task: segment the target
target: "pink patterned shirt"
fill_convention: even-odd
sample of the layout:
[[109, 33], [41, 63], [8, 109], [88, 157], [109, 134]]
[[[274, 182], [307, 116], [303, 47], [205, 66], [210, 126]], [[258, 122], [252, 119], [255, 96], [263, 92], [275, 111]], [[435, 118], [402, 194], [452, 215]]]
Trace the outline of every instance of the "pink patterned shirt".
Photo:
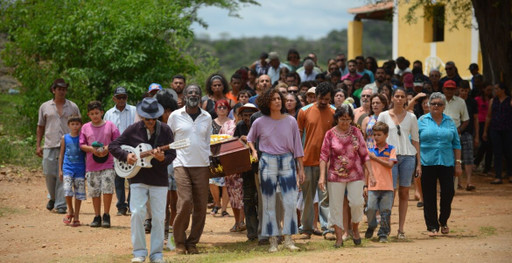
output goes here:
[[366, 161], [369, 161], [369, 157], [364, 138], [360, 130], [353, 126], [351, 126], [348, 133], [341, 133], [335, 126], [326, 132], [321, 149], [320, 160], [327, 162], [330, 161], [327, 173], [327, 182], [350, 182], [364, 179], [364, 173], [363, 166]]

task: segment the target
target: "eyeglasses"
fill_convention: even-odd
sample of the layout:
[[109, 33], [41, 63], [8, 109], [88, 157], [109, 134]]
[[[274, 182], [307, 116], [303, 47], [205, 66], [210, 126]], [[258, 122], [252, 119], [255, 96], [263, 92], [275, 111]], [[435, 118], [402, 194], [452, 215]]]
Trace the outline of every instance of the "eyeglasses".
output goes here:
[[401, 136], [401, 132], [400, 125], [397, 125], [397, 132], [398, 136]]
[[217, 109], [229, 109], [225, 106], [218, 106]]
[[298, 93], [298, 90], [288, 90], [288, 93]]
[[155, 121], [158, 119], [156, 118], [144, 118], [145, 121]]
[[371, 95], [361, 95], [361, 97], [371, 97]]
[[439, 107], [443, 107], [444, 105], [444, 103], [430, 103], [431, 106]]

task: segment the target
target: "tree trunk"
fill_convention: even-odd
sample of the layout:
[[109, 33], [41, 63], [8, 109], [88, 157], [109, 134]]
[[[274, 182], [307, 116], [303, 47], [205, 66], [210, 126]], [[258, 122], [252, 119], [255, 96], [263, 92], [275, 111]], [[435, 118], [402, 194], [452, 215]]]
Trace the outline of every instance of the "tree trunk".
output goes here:
[[492, 83], [505, 82], [509, 90], [512, 88], [512, 39], [511, 22], [512, 12], [510, 0], [472, 0], [476, 19], [478, 23], [479, 34], [483, 64], [483, 73], [485, 80]]

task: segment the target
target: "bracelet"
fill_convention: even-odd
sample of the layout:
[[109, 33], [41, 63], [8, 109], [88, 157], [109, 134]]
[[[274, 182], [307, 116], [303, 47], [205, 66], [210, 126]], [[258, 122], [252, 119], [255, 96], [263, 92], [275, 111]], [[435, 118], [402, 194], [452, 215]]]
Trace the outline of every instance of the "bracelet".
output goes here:
[[455, 162], [459, 164], [462, 164], [462, 160], [458, 159], [455, 161]]

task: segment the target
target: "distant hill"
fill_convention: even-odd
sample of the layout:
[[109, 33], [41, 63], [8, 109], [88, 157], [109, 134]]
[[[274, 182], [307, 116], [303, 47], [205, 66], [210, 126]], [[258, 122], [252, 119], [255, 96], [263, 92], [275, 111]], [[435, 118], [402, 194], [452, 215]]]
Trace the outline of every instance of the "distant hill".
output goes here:
[[[228, 77], [239, 67], [244, 65], [248, 66], [257, 59], [262, 52], [278, 51], [281, 61], [285, 61], [288, 49], [293, 48], [298, 50], [302, 58], [306, 57], [308, 53], [313, 52], [317, 55], [319, 64], [325, 69], [328, 58], [334, 58], [336, 54], [341, 52], [346, 54], [347, 50], [347, 29], [329, 31], [328, 35], [318, 40], [310, 40], [302, 38], [294, 39], [290, 39], [279, 37], [270, 37], [231, 39], [214, 40], [204, 39], [196, 39], [194, 45], [203, 49], [209, 52], [214, 56], [218, 58], [223, 73]], [[392, 51], [392, 26], [390, 22], [368, 20], [363, 22], [364, 31], [363, 34], [363, 48], [364, 56], [372, 56], [378, 59], [390, 59]]]

